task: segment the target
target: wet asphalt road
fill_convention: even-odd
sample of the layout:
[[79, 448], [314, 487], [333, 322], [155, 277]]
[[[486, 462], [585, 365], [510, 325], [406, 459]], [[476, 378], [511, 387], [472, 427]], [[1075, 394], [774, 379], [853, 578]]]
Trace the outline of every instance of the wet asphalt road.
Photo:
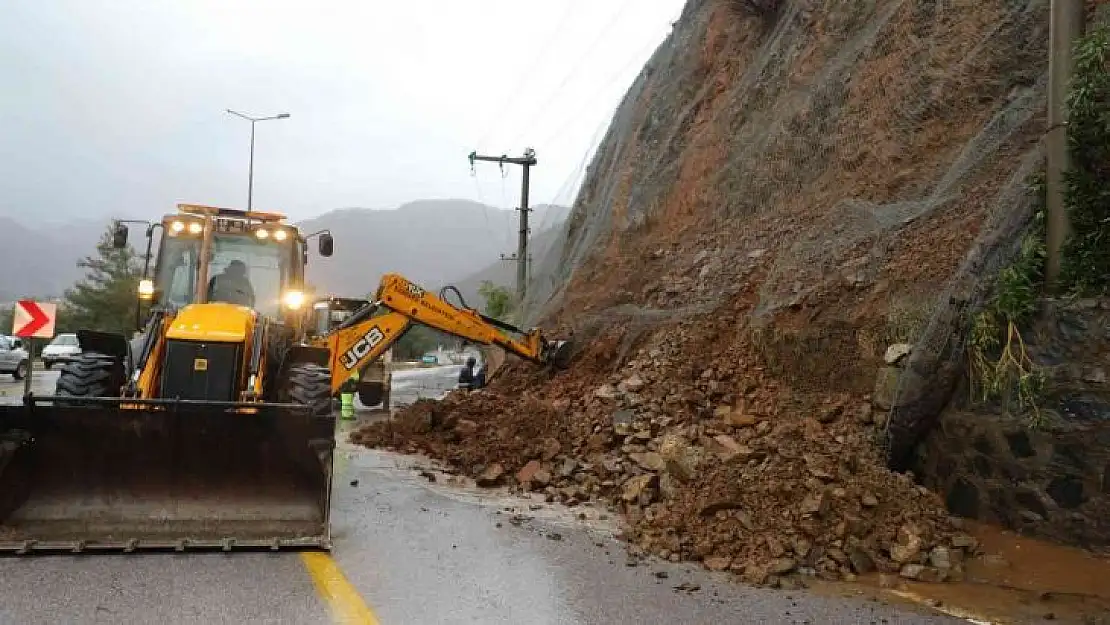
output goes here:
[[[7, 404], [20, 404], [25, 390], [25, 380], [16, 380], [9, 374], [0, 374], [0, 405]], [[32, 394], [47, 395], [53, 394], [58, 374], [57, 367], [49, 371], [44, 371], [39, 364], [32, 373]]]
[[[622, 546], [611, 536], [611, 521], [596, 519], [602, 511], [543, 506], [533, 510], [519, 500], [451, 484], [442, 474], [433, 484], [419, 475], [420, 461], [343, 444], [339, 449], [334, 505], [334, 558], [352, 588], [382, 624], [488, 623], [492, 624], [695, 623], [927, 623], [963, 622], [941, 616], [925, 616], [861, 600], [829, 599], [806, 593], [753, 589], [715, 579], [711, 574], [690, 566], [665, 563], [628, 567]], [[327, 599], [319, 593], [299, 553], [236, 553], [232, 554], [156, 554], [7, 557], [0, 559], [0, 624], [115, 623], [338, 623], [344, 597]], [[409, 403], [418, 395], [438, 395], [453, 386], [458, 367], [395, 373], [394, 403]], [[696, 592], [674, 590], [683, 583], [700, 586]], [[583, 521], [572, 516], [584, 511], [591, 520]]]

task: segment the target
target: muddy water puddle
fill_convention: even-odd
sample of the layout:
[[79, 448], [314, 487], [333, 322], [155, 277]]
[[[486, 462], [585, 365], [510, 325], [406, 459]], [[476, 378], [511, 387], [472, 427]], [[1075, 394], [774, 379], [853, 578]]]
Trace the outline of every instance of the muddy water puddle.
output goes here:
[[925, 583], [903, 579], [897, 576], [875, 574], [863, 576], [854, 584], [814, 583], [811, 590], [826, 594], [864, 596], [878, 601], [924, 605], [944, 613], [973, 622], [1006, 624], [1017, 623], [1077, 623], [1085, 625], [1110, 625], [1110, 555], [1093, 553], [1023, 536], [991, 526], [967, 523], [967, 531], [979, 541], [978, 555], [965, 561], [965, 580], [961, 582]]

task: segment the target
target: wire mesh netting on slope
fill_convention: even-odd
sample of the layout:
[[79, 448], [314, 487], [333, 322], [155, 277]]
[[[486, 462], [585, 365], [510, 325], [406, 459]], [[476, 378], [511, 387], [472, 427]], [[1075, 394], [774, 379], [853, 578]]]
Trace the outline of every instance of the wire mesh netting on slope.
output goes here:
[[[812, 360], [855, 358], [859, 370], [879, 364], [860, 357], [862, 333], [854, 331], [873, 311], [864, 309], [881, 283], [892, 301], [913, 295], [917, 324], [902, 340], [917, 346], [895, 389], [888, 430], [892, 462], [915, 442], [947, 400], [960, 363], [967, 310], [978, 306], [1002, 263], [1008, 259], [1031, 210], [1025, 191], [1028, 176], [1042, 167], [1041, 138], [1047, 74], [1048, 0], [800, 0], [784, 2], [771, 20], [741, 16], [722, 0], [691, 1], [672, 35], [659, 48], [615, 114], [562, 234], [566, 241], [538, 263], [529, 306], [533, 320], [560, 310], [564, 316], [596, 315], [622, 304], [621, 322], [643, 327], [668, 319], [660, 310], [722, 306], [747, 287], [759, 293], [749, 321], [773, 323], [787, 310], [815, 309], [799, 333], [825, 336], [828, 354], [808, 354], [812, 371], [828, 371]], [[810, 377], [809, 387], [828, 385], [828, 378]], [[805, 387], [805, 371], [793, 374], [793, 383]]]

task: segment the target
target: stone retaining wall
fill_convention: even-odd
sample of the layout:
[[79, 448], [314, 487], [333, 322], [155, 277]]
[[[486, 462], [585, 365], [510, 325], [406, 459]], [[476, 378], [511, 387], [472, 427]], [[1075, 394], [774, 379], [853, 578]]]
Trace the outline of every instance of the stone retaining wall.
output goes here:
[[1087, 300], [1066, 304], [1046, 302], [1041, 319], [1025, 335], [1031, 357], [1049, 376], [1041, 410], [1045, 424], [1033, 430], [1027, 414], [1009, 414], [998, 406], [969, 406], [966, 387], [957, 397], [957, 401], [941, 417], [939, 425], [917, 450], [917, 470], [928, 487], [944, 495], [950, 510], [960, 516], [998, 523], [1024, 533], [1084, 546], [1110, 546], [1110, 384], [1106, 381], [1110, 367], [1110, 300]]

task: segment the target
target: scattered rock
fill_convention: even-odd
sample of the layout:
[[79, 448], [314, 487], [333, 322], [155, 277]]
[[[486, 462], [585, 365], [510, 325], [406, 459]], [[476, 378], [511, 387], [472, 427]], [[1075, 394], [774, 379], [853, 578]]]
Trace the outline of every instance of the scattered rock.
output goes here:
[[929, 559], [931, 566], [941, 570], [948, 570], [952, 568], [952, 560], [950, 552], [948, 548], [943, 546], [937, 546], [930, 552]]
[[617, 432], [622, 435], [626, 435], [629, 433], [635, 417], [635, 413], [630, 410], [618, 410], [612, 414], [612, 425]]
[[499, 463], [495, 463], [484, 470], [476, 480], [477, 485], [481, 487], [494, 487], [500, 483], [505, 473], [503, 466]]
[[759, 421], [757, 417], [753, 415], [745, 413], [742, 407], [722, 415], [717, 416], [726, 422], [725, 423], [734, 427], [742, 428], [755, 426]]
[[861, 503], [864, 507], [871, 508], [876, 507], [879, 503], [877, 498], [873, 494], [869, 493], [865, 493], [865, 494], [861, 496]]
[[888, 365], [895, 366], [900, 364], [912, 353], [913, 347], [911, 344], [903, 343], [891, 344], [887, 349], [884, 356], [884, 362]]
[[535, 460], [529, 462], [517, 472], [516, 477], [517, 482], [523, 484], [530, 484], [533, 480], [536, 474], [542, 470], [542, 466], [540, 462]]
[[704, 560], [703, 563], [708, 570], [715, 571], [723, 571], [729, 568], [732, 559], [728, 557], [722, 557], [711, 557]]
[[622, 494], [622, 499], [626, 502], [630, 503], [642, 498], [646, 494], [649, 487], [655, 479], [655, 475], [641, 475], [632, 477], [625, 483]]
[[813, 515], [824, 516], [829, 511], [829, 500], [821, 493], [811, 493], [804, 498], [800, 507], [800, 511], [802, 515]]
[[617, 399], [619, 396], [618, 390], [610, 384], [605, 384], [595, 390], [594, 397], [609, 400]]
[[541, 468], [532, 475], [531, 483], [540, 487], [545, 487], [551, 483], [552, 477], [549, 471]]
[[899, 575], [904, 578], [908, 579], [917, 580], [925, 570], [925, 566], [918, 564], [905, 564], [900, 570]]
[[638, 393], [645, 387], [646, 383], [639, 375], [634, 374], [619, 384], [617, 389], [625, 392]]
[[865, 550], [860, 547], [853, 547], [848, 550], [847, 555], [853, 571], [860, 575], [872, 572], [876, 569], [874, 561], [872, 557]]
[[571, 458], [566, 458], [560, 465], [558, 471], [560, 477], [565, 478], [571, 477], [578, 468], [578, 462]]
[[460, 437], [470, 437], [477, 433], [479, 428], [478, 424], [474, 421], [466, 419], [460, 419], [456, 424], [454, 430]]
[[891, 546], [890, 551], [890, 556], [893, 561], [901, 564], [909, 562], [917, 558], [921, 551], [923, 545], [921, 537], [912, 528], [907, 525], [903, 525], [899, 531], [897, 543]]
[[951, 543], [953, 547], [965, 550], [967, 552], [973, 552], [977, 550], [978, 546], [978, 540], [972, 536], [965, 534], [958, 534], [952, 537]]
[[663, 436], [659, 444], [659, 455], [664, 459], [667, 473], [683, 481], [690, 481], [695, 475], [701, 459], [700, 451], [691, 445], [680, 436], [670, 434]]
[[551, 461], [557, 456], [558, 456], [562, 449], [561, 443], [556, 439], [548, 437], [549, 438], [544, 439], [542, 450], [542, 457], [544, 461]]
[[1096, 367], [1089, 370], [1084, 374], [1083, 379], [1086, 382], [1093, 384], [1105, 384], [1107, 381], [1107, 375], [1104, 369], [1100, 367]]
[[797, 562], [791, 558], [779, 558], [772, 561], [768, 570], [768, 573], [774, 575], [784, 575], [794, 570], [797, 566]]
[[644, 469], [649, 471], [660, 472], [666, 469], [666, 463], [660, 454], [653, 452], [647, 452], [643, 453], [635, 453], [629, 454], [629, 458], [638, 465]]

